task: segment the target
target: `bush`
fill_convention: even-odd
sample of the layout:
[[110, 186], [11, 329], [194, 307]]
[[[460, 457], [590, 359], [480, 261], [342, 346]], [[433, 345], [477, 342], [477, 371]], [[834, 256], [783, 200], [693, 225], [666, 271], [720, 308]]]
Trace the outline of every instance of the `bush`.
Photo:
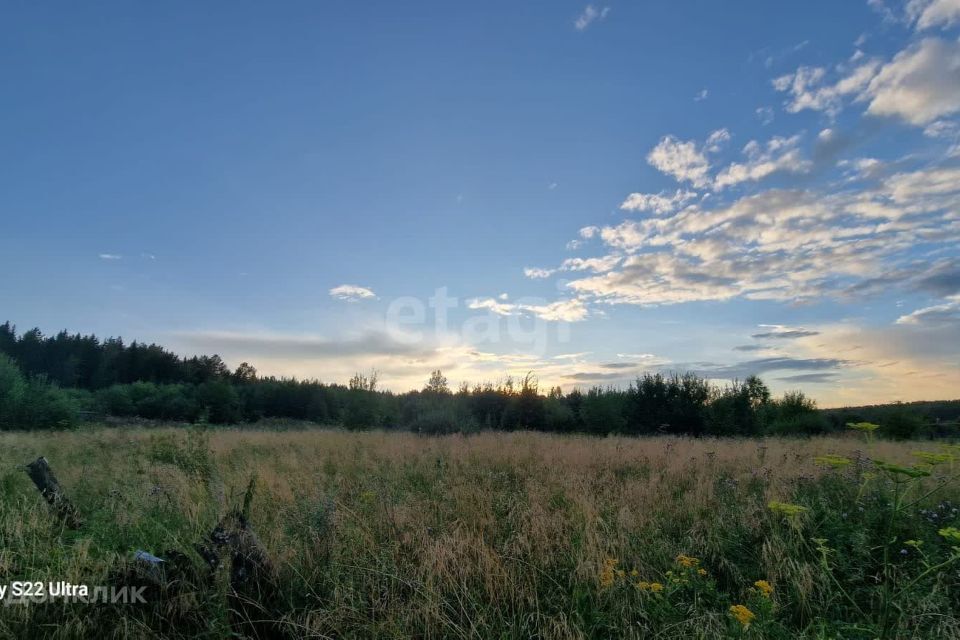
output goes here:
[[66, 393], [50, 383], [42, 376], [27, 380], [18, 367], [6, 356], [0, 354], [0, 429], [68, 428], [74, 426], [78, 419], [78, 407], [75, 401]]
[[240, 398], [234, 386], [226, 382], [217, 380], [203, 383], [197, 389], [197, 399], [206, 420], [215, 424], [227, 424], [239, 422], [242, 416]]
[[797, 434], [802, 435], [813, 435], [823, 433], [827, 431], [829, 424], [825, 416], [818, 411], [814, 400], [808, 398], [800, 391], [786, 392], [781, 399], [771, 401], [768, 406], [766, 419], [768, 420], [767, 433], [781, 435]]
[[410, 424], [409, 427], [412, 431], [423, 434], [432, 435], [446, 434], [467, 431], [476, 431], [470, 427], [469, 421], [458, 415], [453, 410], [442, 408], [436, 408], [424, 412], [417, 415]]
[[17, 429], [20, 410], [27, 387], [25, 379], [17, 366], [7, 357], [0, 353], [0, 429]]
[[924, 430], [925, 425], [921, 418], [914, 414], [909, 413], [905, 410], [894, 410], [888, 414], [881, 422], [881, 428], [880, 432], [886, 437], [897, 440], [903, 440], [915, 438]]

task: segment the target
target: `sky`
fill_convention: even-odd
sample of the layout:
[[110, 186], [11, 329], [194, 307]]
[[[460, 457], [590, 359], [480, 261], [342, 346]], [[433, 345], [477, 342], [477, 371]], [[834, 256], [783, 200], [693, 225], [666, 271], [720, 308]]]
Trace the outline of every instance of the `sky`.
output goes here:
[[725, 2], [683, 0], [494, 2], [414, 2], [4, 3], [0, 18], [0, 319], [52, 333], [61, 329], [159, 343], [183, 355], [218, 353], [232, 366], [248, 360], [262, 373], [343, 382], [355, 372], [377, 371], [382, 388], [420, 388], [437, 367], [456, 385], [537, 374], [541, 387], [625, 386], [643, 372], [694, 371], [720, 383], [758, 373], [775, 392], [800, 389], [824, 406], [960, 397], [960, 0]]

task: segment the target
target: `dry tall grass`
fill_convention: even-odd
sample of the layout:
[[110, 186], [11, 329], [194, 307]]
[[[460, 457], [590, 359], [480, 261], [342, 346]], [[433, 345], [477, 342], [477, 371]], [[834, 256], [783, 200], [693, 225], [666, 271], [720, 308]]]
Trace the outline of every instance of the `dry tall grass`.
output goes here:
[[[700, 558], [721, 590], [736, 598], [761, 577], [776, 585], [784, 614], [797, 633], [817, 634], [815, 621], [824, 597], [815, 561], [798, 557], [783, 539], [770, 535], [769, 500], [791, 501], [826, 472], [813, 459], [827, 453], [909, 462], [917, 444], [867, 443], [855, 438], [732, 440], [556, 436], [530, 433], [489, 433], [426, 438], [407, 433], [303, 431], [98, 429], [71, 433], [7, 433], [0, 435], [0, 584], [16, 580], [67, 580], [75, 583], [104, 584], [111, 567], [137, 547], [162, 555], [168, 548], [186, 549], [205, 536], [226, 509], [237, 504], [252, 475], [258, 477], [251, 522], [282, 571], [287, 629], [301, 637], [541, 637], [718, 637], [731, 629], [727, 611], [706, 612], [667, 629], [645, 614], [634, 594], [611, 596], [597, 582], [608, 557], [650, 579], [661, 579], [681, 552]], [[168, 617], [194, 626], [162, 629], [130, 608], [69, 604], [0, 607], [0, 635], [56, 638], [182, 636], [229, 637], [229, 626], [218, 594], [201, 594], [169, 606]], [[40, 454], [47, 457], [66, 491], [89, 520], [77, 534], [62, 531], [20, 467]], [[954, 619], [947, 614], [938, 628], [943, 637], [958, 637]]]

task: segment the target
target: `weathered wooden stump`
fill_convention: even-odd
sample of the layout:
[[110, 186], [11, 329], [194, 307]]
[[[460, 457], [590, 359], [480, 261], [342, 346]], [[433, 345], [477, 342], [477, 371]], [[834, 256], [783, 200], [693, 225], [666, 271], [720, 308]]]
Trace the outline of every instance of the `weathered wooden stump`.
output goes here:
[[285, 635], [277, 620], [278, 616], [276, 597], [278, 590], [278, 578], [277, 571], [246, 517], [240, 510], [234, 510], [224, 517], [210, 535], [211, 542], [217, 547], [225, 547], [230, 557], [230, 590], [228, 598], [235, 630], [244, 635], [256, 638], [281, 638]]
[[64, 494], [45, 457], [41, 457], [26, 466], [27, 473], [44, 498], [53, 508], [56, 514], [65, 525], [72, 529], [79, 529], [84, 522], [78, 511]]

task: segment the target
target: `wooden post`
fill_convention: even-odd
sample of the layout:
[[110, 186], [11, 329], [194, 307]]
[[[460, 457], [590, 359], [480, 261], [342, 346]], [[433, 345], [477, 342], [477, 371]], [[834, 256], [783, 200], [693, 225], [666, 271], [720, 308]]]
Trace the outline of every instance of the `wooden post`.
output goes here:
[[64, 494], [46, 459], [42, 456], [26, 466], [27, 472], [33, 482], [46, 500], [54, 509], [58, 517], [71, 529], [79, 529], [83, 523], [80, 514]]

